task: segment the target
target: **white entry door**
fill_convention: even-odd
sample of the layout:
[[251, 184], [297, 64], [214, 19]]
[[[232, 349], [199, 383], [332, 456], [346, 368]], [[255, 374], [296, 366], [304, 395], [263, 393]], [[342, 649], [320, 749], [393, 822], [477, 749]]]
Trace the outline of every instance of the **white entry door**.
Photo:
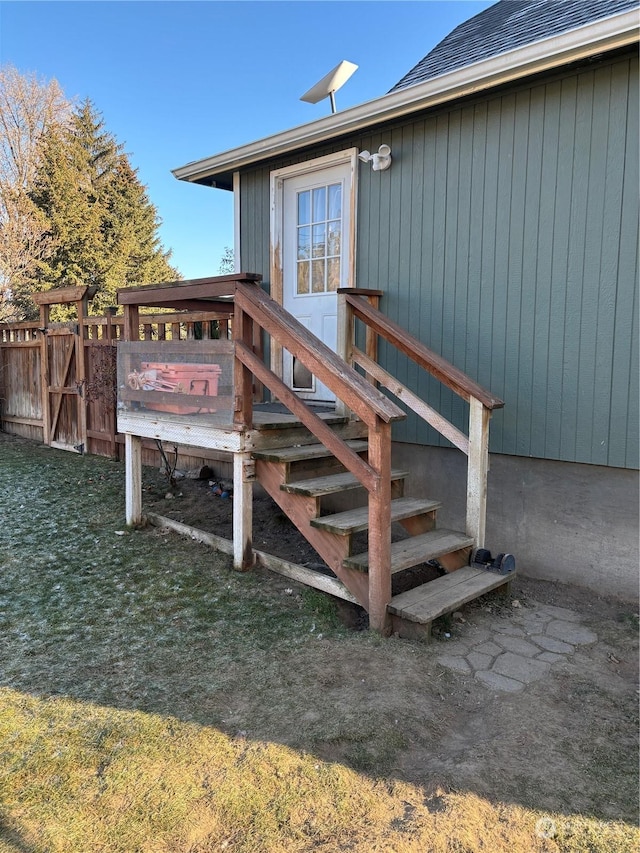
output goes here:
[[[349, 151], [342, 154], [279, 171], [276, 195], [276, 217], [281, 224], [282, 280], [282, 302], [285, 309], [335, 352], [337, 343], [337, 288], [353, 286], [353, 249], [354, 159]], [[336, 398], [300, 361], [285, 351], [282, 358], [283, 380], [304, 399], [316, 402], [331, 402]], [[333, 164], [325, 162], [339, 157], [340, 161]]]

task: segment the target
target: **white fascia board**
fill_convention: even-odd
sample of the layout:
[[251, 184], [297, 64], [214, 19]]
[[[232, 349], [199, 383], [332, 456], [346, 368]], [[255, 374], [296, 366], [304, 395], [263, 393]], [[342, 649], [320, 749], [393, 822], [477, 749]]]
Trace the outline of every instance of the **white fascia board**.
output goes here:
[[487, 59], [323, 118], [186, 165], [171, 171], [178, 180], [197, 181], [246, 167], [266, 159], [279, 156], [303, 147], [322, 143], [344, 134], [360, 131], [378, 123], [389, 121], [506, 83], [600, 53], [626, 46], [638, 41], [639, 10], [636, 8]]

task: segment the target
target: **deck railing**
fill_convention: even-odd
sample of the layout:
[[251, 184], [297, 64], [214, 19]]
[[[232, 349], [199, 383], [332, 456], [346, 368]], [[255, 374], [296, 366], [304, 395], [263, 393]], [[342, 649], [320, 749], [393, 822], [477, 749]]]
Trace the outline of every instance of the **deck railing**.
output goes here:
[[[112, 373], [115, 382], [115, 347], [124, 340], [125, 318], [114, 309], [101, 316], [87, 316], [62, 322], [36, 320], [13, 323], [0, 323], [0, 423], [24, 437], [49, 444], [46, 414], [49, 403], [47, 371], [47, 342], [59, 335], [74, 335], [84, 356], [86, 422], [76, 440], [88, 452], [100, 455], [116, 456], [123, 438], [116, 433], [115, 393], [108, 393], [105, 383]], [[137, 341], [182, 342], [219, 338], [226, 340], [232, 337], [233, 304], [218, 304], [215, 310], [193, 310], [138, 314]]]
[[[362, 368], [370, 381], [385, 388], [405, 404], [468, 457], [466, 511], [466, 533], [474, 538], [475, 548], [484, 547], [486, 516], [487, 477], [489, 462], [488, 446], [490, 417], [493, 411], [504, 406], [503, 401], [493, 395], [453, 365], [431, 350], [379, 311], [376, 304], [382, 292], [357, 289], [343, 289], [338, 291], [339, 306], [338, 311], [340, 355], [348, 364]], [[379, 335], [399, 351], [469, 404], [469, 418], [468, 437], [377, 363], [377, 341]], [[355, 345], [355, 319], [366, 325], [365, 353]]]
[[[233, 313], [233, 305], [226, 314], [206, 312], [176, 312], [139, 315], [140, 340], [170, 341], [203, 339], [207, 340], [217, 337], [224, 339], [230, 339]], [[86, 329], [86, 337], [90, 340], [104, 340], [111, 339], [118, 341], [124, 339], [124, 317], [107, 314], [100, 317], [91, 316], [84, 319], [83, 323]]]

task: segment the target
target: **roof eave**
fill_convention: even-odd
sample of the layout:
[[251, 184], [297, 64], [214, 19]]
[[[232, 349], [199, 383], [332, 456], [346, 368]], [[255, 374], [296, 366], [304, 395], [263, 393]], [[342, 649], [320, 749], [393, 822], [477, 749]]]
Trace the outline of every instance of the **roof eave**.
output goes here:
[[490, 58], [334, 114], [172, 170], [177, 179], [192, 182], [215, 182], [216, 176], [222, 176], [267, 159], [276, 157], [384, 122], [392, 120], [537, 73], [591, 56], [620, 48], [638, 41], [638, 8], [636, 8]]

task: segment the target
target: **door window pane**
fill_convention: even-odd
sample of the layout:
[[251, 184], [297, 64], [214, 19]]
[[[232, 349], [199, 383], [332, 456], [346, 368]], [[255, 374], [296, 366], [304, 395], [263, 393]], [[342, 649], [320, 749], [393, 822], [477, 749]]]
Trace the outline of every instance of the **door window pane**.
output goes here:
[[314, 260], [312, 263], [312, 293], [321, 293], [325, 291], [325, 260]]
[[337, 221], [328, 222], [328, 230], [327, 253], [328, 256], [339, 256], [341, 252], [341, 223], [338, 219]]
[[337, 219], [341, 218], [342, 212], [342, 184], [333, 184], [328, 187], [328, 191], [329, 195], [328, 200], [328, 209], [327, 218], [332, 219]]
[[310, 221], [310, 196], [311, 194], [309, 190], [298, 193], [298, 225], [307, 225]]
[[297, 285], [296, 289], [298, 295], [305, 295], [309, 293], [309, 261], [302, 261], [297, 263]]
[[308, 260], [311, 256], [311, 230], [308, 226], [304, 228], [298, 228], [298, 260], [301, 261]]
[[327, 291], [336, 291], [340, 286], [340, 258], [330, 258], [327, 262]]
[[326, 186], [313, 190], [313, 222], [321, 222], [326, 221]]
[[302, 227], [298, 229], [297, 258], [299, 260], [310, 259], [310, 227]]
[[326, 249], [325, 234], [326, 232], [324, 223], [321, 225], [313, 225], [313, 258], [322, 258], [326, 256]]

